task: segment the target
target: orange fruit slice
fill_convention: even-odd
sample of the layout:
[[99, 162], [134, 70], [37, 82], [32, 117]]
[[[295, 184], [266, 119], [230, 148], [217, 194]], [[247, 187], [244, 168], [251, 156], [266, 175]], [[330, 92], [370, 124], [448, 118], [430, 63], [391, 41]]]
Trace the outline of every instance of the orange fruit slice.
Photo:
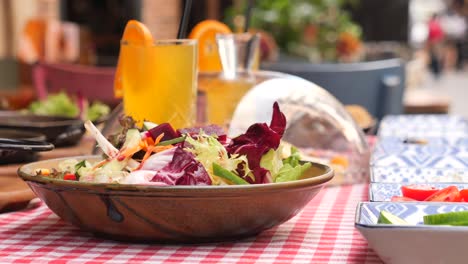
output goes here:
[[338, 155], [334, 157], [330, 160], [330, 163], [333, 165], [337, 165], [341, 166], [345, 169], [349, 166], [349, 162], [347, 158], [344, 156]]
[[199, 58], [198, 65], [199, 71], [221, 71], [222, 69], [217, 47], [216, 40], [216, 34], [227, 34], [232, 33], [231, 29], [225, 24], [221, 22], [214, 20], [206, 20], [197, 24], [193, 29], [189, 35], [189, 39], [194, 39], [198, 40], [198, 50]]
[[[146, 26], [142, 23], [135, 20], [129, 20], [126, 25], [121, 40], [134, 45], [140, 45], [149, 46], [153, 44], [153, 38], [151, 33]], [[120, 56], [119, 54], [119, 59], [117, 65], [114, 81], [114, 94], [116, 98], [122, 98], [123, 94], [122, 81], [121, 65]]]

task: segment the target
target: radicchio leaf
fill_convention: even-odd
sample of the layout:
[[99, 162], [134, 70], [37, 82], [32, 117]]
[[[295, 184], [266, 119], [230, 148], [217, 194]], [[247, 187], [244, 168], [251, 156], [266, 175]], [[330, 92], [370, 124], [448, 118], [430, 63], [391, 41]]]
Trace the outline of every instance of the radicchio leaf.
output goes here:
[[155, 154], [151, 155], [143, 164], [141, 168], [141, 170], [149, 170], [156, 171], [160, 170], [166, 166], [172, 161], [175, 150], [175, 148], [170, 148], [172, 149], [165, 150]]
[[251, 183], [267, 183], [271, 181], [271, 177], [269, 177], [269, 171], [260, 167], [260, 163], [261, 157], [271, 149], [277, 149], [286, 126], [286, 120], [284, 115], [280, 110], [278, 104], [275, 102], [273, 106], [273, 113], [271, 122], [269, 127], [266, 123], [257, 123], [252, 125], [247, 129], [246, 133], [234, 138], [226, 148], [230, 155], [237, 154], [242, 155], [246, 155], [247, 157], [249, 168], [252, 172], [254, 176], [254, 180], [244, 175], [244, 179]]
[[171, 162], [170, 162], [160, 170], [156, 174], [151, 181], [154, 182], [160, 182], [164, 183], [168, 185], [211, 185], [211, 179], [207, 172], [201, 163], [196, 160], [195, 159], [193, 154], [184, 150], [180, 147], [176, 147], [175, 151]]
[[275, 102], [273, 106], [273, 110], [272, 119], [270, 124], [270, 128], [277, 133], [282, 137], [284, 133], [286, 126], [286, 118], [284, 114], [280, 111], [279, 106], [277, 102]]

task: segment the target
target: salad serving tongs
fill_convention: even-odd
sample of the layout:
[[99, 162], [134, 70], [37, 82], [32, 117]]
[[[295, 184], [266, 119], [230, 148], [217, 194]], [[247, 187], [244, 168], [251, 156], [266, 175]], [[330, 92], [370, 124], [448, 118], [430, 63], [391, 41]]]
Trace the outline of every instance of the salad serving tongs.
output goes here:
[[22, 139], [18, 139], [0, 138], [0, 149], [7, 150], [11, 150], [32, 151], [49, 151], [54, 149], [54, 145], [48, 142], [42, 141], [28, 140]]

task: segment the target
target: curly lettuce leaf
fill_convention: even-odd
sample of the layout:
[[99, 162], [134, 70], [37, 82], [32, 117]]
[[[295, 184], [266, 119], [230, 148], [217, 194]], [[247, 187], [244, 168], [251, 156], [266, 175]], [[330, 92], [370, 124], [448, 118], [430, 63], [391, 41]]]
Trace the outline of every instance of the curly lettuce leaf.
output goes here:
[[50, 95], [44, 100], [33, 102], [29, 107], [29, 109], [32, 113], [40, 115], [51, 115], [55, 116], [76, 117], [79, 115], [79, 108], [67, 94], [63, 92], [52, 95]]
[[232, 172], [236, 171], [240, 166], [245, 173], [249, 173], [247, 160], [246, 156], [234, 155], [229, 156], [224, 146], [217, 140], [216, 136], [210, 136], [206, 135], [202, 130], [195, 139], [188, 134], [186, 138], [186, 142], [190, 144], [185, 150], [194, 154], [196, 158], [196, 160], [203, 164], [211, 178], [214, 184], [221, 184], [220, 179], [214, 174], [213, 169], [213, 162], [221, 166], [225, 169]]
[[87, 111], [87, 119], [93, 121], [94, 121], [100, 118], [109, 114], [110, 112], [110, 107], [103, 103], [96, 101], [97, 102], [93, 102]]
[[300, 164], [294, 167], [290, 164], [288, 163], [284, 164], [282, 168], [280, 170], [275, 180], [275, 182], [285, 182], [294, 181], [300, 179], [303, 173], [308, 170], [311, 166], [311, 163], [308, 162], [301, 165]]
[[283, 164], [289, 164], [293, 167], [295, 167], [299, 165], [299, 161], [301, 160], [301, 156], [299, 151], [296, 147], [292, 146], [291, 146], [290, 150], [291, 152], [290, 156], [283, 160]]
[[197, 137], [200, 132], [202, 132], [207, 135], [211, 136], [215, 136], [218, 141], [223, 145], [227, 143], [227, 136], [225, 130], [221, 127], [217, 125], [206, 125], [204, 126], [199, 126], [195, 127], [178, 129], [177, 132], [181, 134], [188, 134], [193, 137]]
[[[85, 98], [81, 98], [78, 102], [64, 92], [59, 92], [61, 93], [51, 94], [44, 100], [37, 101], [30, 104], [29, 111], [34, 114], [41, 115], [59, 116], [73, 118], [80, 117], [84, 119], [94, 121], [110, 113], [110, 107], [98, 101], [94, 102], [91, 106], [88, 106], [88, 102]], [[85, 116], [81, 116], [84, 112]]]
[[270, 149], [265, 155], [263, 155], [260, 161], [260, 167], [267, 169], [270, 173], [271, 178], [273, 182], [274, 182], [280, 170], [283, 166], [283, 161], [281, 157], [281, 148], [276, 151], [274, 149]]
[[293, 181], [299, 179], [306, 170], [310, 168], [311, 164], [309, 163], [302, 165], [300, 163], [301, 158], [300, 153], [297, 148], [291, 146], [291, 153], [286, 159], [282, 159], [283, 147], [281, 144], [277, 150], [270, 149], [266, 154], [262, 156], [260, 163], [260, 167], [268, 170], [270, 174], [272, 182], [280, 182]]

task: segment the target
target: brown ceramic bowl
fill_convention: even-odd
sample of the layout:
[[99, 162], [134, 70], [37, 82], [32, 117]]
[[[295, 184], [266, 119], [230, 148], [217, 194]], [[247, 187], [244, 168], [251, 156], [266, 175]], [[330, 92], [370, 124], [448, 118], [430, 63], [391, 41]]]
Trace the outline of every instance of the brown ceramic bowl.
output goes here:
[[[254, 235], [287, 221], [299, 212], [322, 188], [333, 176], [333, 171], [330, 167], [314, 163], [310, 170], [305, 173], [303, 179], [292, 182], [242, 186], [187, 186], [165, 187], [137, 185], [95, 184], [57, 180], [31, 175], [36, 168], [57, 168], [57, 164], [65, 159], [54, 159], [27, 164], [19, 168], [18, 173], [25, 180], [40, 199], [46, 203], [49, 208], [63, 219], [82, 229], [98, 235], [117, 240], [168, 243], [194, 243], [232, 240]], [[74, 157], [79, 160], [92, 157]]]

